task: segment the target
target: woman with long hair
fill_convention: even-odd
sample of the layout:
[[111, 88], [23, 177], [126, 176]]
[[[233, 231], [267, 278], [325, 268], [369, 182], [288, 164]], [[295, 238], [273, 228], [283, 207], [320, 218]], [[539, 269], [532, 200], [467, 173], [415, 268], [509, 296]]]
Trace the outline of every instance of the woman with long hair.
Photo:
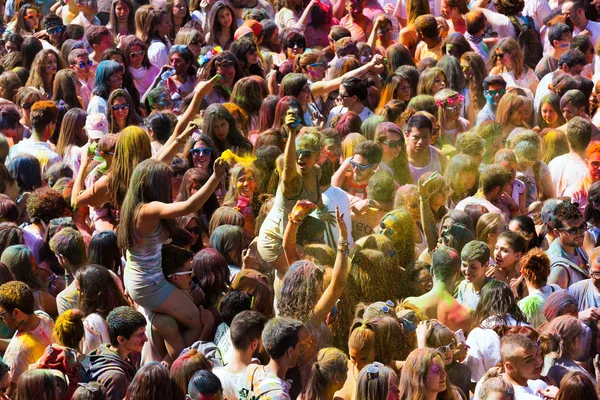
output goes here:
[[493, 254], [499, 235], [508, 229], [507, 222], [503, 215], [494, 213], [487, 213], [480, 217], [476, 225], [476, 239], [487, 243], [491, 253]]
[[62, 122], [58, 142], [56, 148], [56, 152], [63, 158], [63, 162], [69, 165], [75, 175], [77, 174], [80, 165], [81, 147], [85, 145], [88, 139], [84, 129], [86, 121], [87, 113], [83, 110], [79, 108], [74, 108], [66, 112]]
[[483, 91], [483, 81], [488, 75], [487, 67], [482, 57], [477, 53], [472, 51], [468, 51], [461, 56], [460, 63], [467, 85], [472, 97], [473, 106], [476, 113], [484, 107], [486, 103]]
[[199, 310], [185, 293], [168, 282], [164, 276], [161, 267], [161, 246], [175, 229], [175, 223], [172, 219], [186, 215], [199, 209], [218, 185], [224, 174], [224, 162], [220, 160], [215, 161], [214, 172], [205, 186], [184, 202], [172, 203], [171, 168], [157, 160], [144, 160], [136, 167], [129, 181], [128, 189], [120, 211], [121, 222], [117, 231], [119, 247], [127, 249], [127, 261], [124, 277], [127, 290], [133, 301], [149, 310], [171, 316], [185, 327], [177, 343], [168, 343], [174, 349], [173, 354], [180, 352], [182, 348], [196, 341], [202, 332]]
[[84, 313], [85, 317], [84, 321], [85, 335], [82, 344], [82, 353], [87, 354], [96, 349], [103, 343], [110, 344], [110, 340], [106, 318], [111, 311], [117, 307], [129, 305], [115, 281], [109, 270], [102, 266], [91, 264], [77, 270], [75, 277], [79, 291], [79, 299], [78, 308]]
[[217, 250], [210, 248], [205, 248], [198, 252], [194, 257], [192, 261], [192, 268], [194, 271], [194, 283], [201, 289], [204, 294], [204, 298], [201, 305], [213, 314], [220, 323], [220, 317], [217, 308], [219, 302], [230, 285], [230, 273], [226, 259]]
[[512, 289], [505, 282], [490, 280], [483, 288], [480, 293], [480, 299], [473, 317], [474, 322], [473, 329], [467, 337], [468, 353], [465, 363], [471, 370], [471, 380], [479, 380], [492, 367], [500, 361], [500, 337], [498, 333], [501, 329], [516, 326], [527, 325], [526, 317], [519, 308], [515, 300]]
[[173, 400], [185, 400], [189, 382], [194, 374], [198, 371], [203, 370], [211, 370], [212, 368], [211, 362], [200, 352], [193, 348], [180, 355], [173, 363], [170, 369], [170, 375], [173, 386]]
[[96, 72], [95, 85], [92, 97], [89, 102], [87, 110], [88, 114], [95, 113], [102, 113], [106, 115], [108, 114], [108, 105], [107, 101], [110, 95], [114, 90], [122, 88], [123, 84], [123, 77], [124, 69], [122, 65], [115, 61], [108, 60], [99, 62]]
[[155, 78], [160, 73], [160, 67], [151, 63], [148, 57], [148, 45], [137, 37], [131, 34], [122, 38], [122, 49], [124, 56], [124, 60], [127, 70], [131, 75], [135, 82], [139, 94], [143, 96], [151, 86]]
[[25, 86], [34, 87], [41, 90], [51, 97], [53, 89], [54, 80], [58, 70], [66, 68], [65, 63], [54, 50], [46, 49], [37, 54], [30, 69], [31, 73]]
[[225, 1], [218, 1], [212, 5], [210, 16], [210, 32], [206, 32], [206, 45], [219, 46], [224, 50], [228, 50], [234, 40], [234, 34], [238, 27], [234, 13], [230, 6]]
[[172, 27], [171, 31], [169, 35], [170, 40], [173, 41], [180, 30], [188, 22], [192, 20], [189, 7], [189, 3], [185, 0], [167, 0], [165, 4], [164, 10], [170, 15], [171, 19]]
[[449, 55], [445, 55], [440, 58], [435, 67], [443, 70], [447, 79], [447, 87], [457, 92], [463, 96], [463, 100], [459, 115], [473, 124], [475, 121], [476, 116], [470, 90], [468, 90], [467, 81], [460, 63], [459, 58]]
[[447, 79], [444, 72], [441, 68], [434, 67], [428, 69], [421, 74], [418, 82], [417, 93], [419, 95], [428, 95], [433, 96], [440, 91], [447, 87]]
[[545, 353], [553, 353], [548, 357], [546, 366], [547, 370], [547, 376], [551, 378], [556, 382], [560, 382], [567, 373], [575, 371], [583, 373], [588, 378], [596, 385], [595, 377], [588, 373], [587, 370], [578, 364], [577, 360], [581, 352], [582, 339], [584, 332], [581, 322], [575, 317], [568, 315], [564, 315], [555, 318], [549, 322], [545, 332], [540, 337]]
[[[208, 180], [213, 169], [203, 169], [196, 167], [192, 163], [192, 167], [184, 174], [180, 188], [179, 194], [176, 198], [175, 202], [185, 201], [198, 191]], [[205, 226], [208, 226], [213, 214], [219, 207], [219, 203], [214, 193], [212, 194], [202, 207], [196, 211]], [[200, 146], [199, 141], [197, 146]]]
[[19, 378], [14, 395], [13, 394], [15, 400], [27, 400], [31, 399], [42, 400], [56, 400], [58, 397], [59, 388], [56, 375], [51, 372], [52, 371], [42, 369], [26, 370]]
[[542, 138], [541, 144], [542, 150], [542, 156], [541, 161], [548, 165], [553, 159], [562, 155], [569, 153], [570, 150], [567, 136], [562, 130], [548, 128], [541, 132]]
[[402, 370], [399, 387], [398, 399], [418, 399], [457, 400], [462, 398], [456, 388], [450, 382], [444, 366], [444, 362], [442, 357], [437, 350], [428, 348], [419, 348], [410, 353]]
[[135, 8], [131, 0], [113, 0], [110, 9], [110, 15], [107, 27], [111, 32], [113, 37], [116, 38], [119, 36], [135, 35]]
[[120, 251], [117, 244], [117, 235], [112, 231], [100, 231], [93, 236], [88, 246], [88, 263], [102, 266], [111, 271], [116, 275], [120, 277], [122, 276], [122, 267]]
[[171, 16], [164, 10], [151, 9], [148, 13], [143, 28], [143, 35], [139, 38], [148, 45], [148, 58], [151, 63], [157, 65], [159, 68], [170, 63], [168, 56], [171, 45], [169, 38], [172, 28]]
[[396, 99], [402, 101], [407, 104], [416, 93], [412, 93], [410, 82], [410, 78], [404, 73], [394, 73], [388, 77], [384, 85], [376, 112], [379, 114], [382, 108], [386, 106], [391, 100]]
[[[259, 133], [265, 131], [260, 129], [260, 118], [262, 106], [264, 101], [269, 95], [269, 93], [266, 81], [262, 78], [258, 76], [249, 76], [241, 79], [234, 85], [231, 95], [231, 101], [243, 109], [248, 114], [249, 122], [249, 131]], [[271, 123], [268, 127], [269, 129], [272, 125]]]
[[538, 111], [537, 119], [538, 123], [536, 130], [541, 131], [547, 128], [556, 129], [567, 123], [560, 109], [560, 95], [551, 92], [542, 97]]
[[125, 400], [142, 400], [151, 398], [164, 399], [173, 399], [173, 387], [168, 368], [157, 362], [151, 362], [142, 366], [136, 373], [127, 389]]
[[443, 89], [436, 93], [434, 97], [438, 108], [437, 119], [438, 124], [441, 131], [436, 143], [439, 143], [439, 146], [443, 146], [446, 144], [454, 145], [458, 134], [465, 132], [470, 128], [471, 124], [468, 120], [460, 116], [462, 107], [465, 100], [463, 95], [451, 89]]
[[253, 239], [255, 227], [255, 219], [257, 215], [257, 208], [255, 192], [256, 192], [256, 170], [253, 165], [248, 165], [236, 164], [230, 171], [230, 180], [229, 189], [223, 201], [223, 205], [238, 209], [244, 216], [245, 223], [244, 226], [244, 233], [246, 240]]
[[231, 274], [230, 279], [232, 281], [241, 270], [242, 266], [242, 254], [244, 245], [242, 228], [238, 226], [228, 225], [224, 224], [219, 226], [211, 232], [210, 239], [211, 247], [224, 256]]
[[420, 37], [415, 28], [414, 23], [417, 17], [421, 15], [431, 14], [430, 5], [429, 1], [420, 0], [416, 1], [405, 1], [406, 6], [404, 11], [400, 6], [397, 12], [403, 13], [401, 12], [406, 11], [406, 18], [399, 17], [399, 23], [405, 28], [402, 28], [399, 34], [398, 42], [405, 46], [409, 50], [411, 58], [414, 58], [417, 45], [420, 41]]
[[251, 310], [261, 313], [268, 319], [275, 317], [274, 302], [274, 294], [270, 280], [267, 276], [253, 269], [246, 269], [239, 272], [231, 284], [231, 290], [236, 290], [246, 293], [251, 296], [252, 301]]
[[448, 207], [452, 209], [462, 200], [475, 194], [478, 188], [479, 174], [478, 166], [470, 155], [458, 154], [450, 159], [445, 172], [444, 176], [451, 191], [448, 200]]
[[196, 61], [201, 54], [202, 48], [206, 45], [203, 33], [195, 29], [189, 28], [181, 28], [177, 34], [174, 41], [174, 45], [182, 45], [187, 46], [192, 53]]
[[40, 161], [36, 157], [29, 155], [21, 155], [12, 159], [8, 165], [8, 170], [18, 186], [19, 192], [16, 201], [17, 206], [19, 210], [19, 215], [18, 222], [22, 222], [29, 221], [26, 208], [26, 204], [31, 192], [42, 187], [42, 177]]
[[199, 80], [206, 81], [212, 78], [217, 74], [221, 75], [221, 79], [216, 83], [213, 89], [209, 94], [205, 96], [204, 103], [206, 105], [226, 103], [230, 101], [231, 93], [236, 82], [245, 76], [241, 66], [240, 62], [235, 55], [228, 51], [224, 51], [215, 55], [203, 68]]
[[57, 72], [53, 82], [52, 97], [51, 99], [58, 105], [61, 101], [69, 107], [69, 109], [78, 108], [83, 108], [83, 99], [77, 94], [79, 91], [77, 87], [79, 83], [73, 70], [69, 69], [62, 69]]
[[335, 392], [339, 390], [343, 387], [347, 377], [348, 369], [348, 358], [343, 352], [333, 347], [321, 349], [317, 355], [317, 359], [312, 365], [309, 379], [302, 392], [298, 398], [304, 400], [312, 399], [333, 400]]
[[133, 100], [127, 91], [123, 89], [115, 89], [108, 98], [107, 104], [109, 111], [107, 117], [109, 127], [108, 128], [109, 133], [117, 134], [122, 131], [127, 127], [132, 126], [138, 126], [142, 125], [142, 118], [136, 113], [136, 109]]
[[33, 253], [30, 248], [24, 245], [14, 245], [5, 249], [2, 253], [0, 261], [7, 266], [9, 270], [15, 279], [24, 283], [33, 291], [36, 309], [47, 312], [50, 316], [58, 316], [58, 311], [55, 298], [45, 290], [37, 274], [38, 266]]
[[226, 108], [221, 104], [211, 104], [205, 111], [203, 119], [202, 128], [203, 133], [211, 139], [215, 144], [218, 151], [222, 152], [229, 149], [241, 155], [252, 151], [252, 145], [237, 128], [234, 119]]
[[39, 7], [34, 3], [26, 3], [21, 5], [14, 19], [9, 25], [7, 29], [10, 32], [17, 33], [26, 36], [32, 36], [43, 29], [43, 15]]
[[196, 71], [194, 65], [194, 56], [187, 46], [179, 45], [173, 45], [169, 53], [169, 57], [171, 69], [174, 73], [169, 79], [174, 83], [181, 98], [184, 98], [193, 92], [195, 85], [195, 79]]
[[578, 371], [572, 371], [565, 374], [559, 383], [560, 388], [555, 398], [557, 400], [568, 400], [583, 399], [598, 400], [598, 395], [594, 383], [585, 372]]
[[251, 76], [256, 75], [265, 78], [265, 73], [263, 67], [262, 67], [260, 58], [258, 54], [258, 49], [256, 43], [252, 40], [246, 37], [241, 37], [233, 42], [229, 50], [234, 54], [242, 66], [242, 70], [246, 76]]
[[509, 230], [518, 233], [525, 239], [527, 252], [531, 250], [540, 246], [540, 238], [537, 233], [535, 223], [532, 218], [526, 215], [520, 215], [512, 218], [509, 224]]
[[583, 247], [584, 247], [589, 255], [591, 255], [593, 251], [600, 243], [600, 183], [595, 182], [590, 187], [588, 191], [588, 201], [584, 213], [584, 220], [588, 223], [588, 228], [585, 234]]
[[395, 182], [399, 185], [403, 185], [411, 182], [410, 170], [408, 166], [408, 161], [403, 133], [397, 125], [391, 122], [384, 122], [377, 125], [374, 141], [382, 148], [382, 159], [380, 163], [380, 168], [388, 171], [393, 174]]
[[503, 77], [507, 83], [507, 86], [517, 86], [528, 90], [535, 95], [539, 80], [535, 74], [535, 72], [524, 63], [524, 56], [523, 51], [515, 39], [511, 37], [505, 37], [499, 39], [496, 45], [490, 51], [490, 56], [488, 66], [491, 75], [499, 75]]
[[529, 128], [524, 120], [525, 116], [525, 111], [526, 105], [524, 100], [522, 97], [512, 93], [506, 93], [502, 98], [498, 104], [497, 111], [497, 122], [503, 126], [502, 131], [504, 138], [507, 138], [514, 129], [519, 128]]

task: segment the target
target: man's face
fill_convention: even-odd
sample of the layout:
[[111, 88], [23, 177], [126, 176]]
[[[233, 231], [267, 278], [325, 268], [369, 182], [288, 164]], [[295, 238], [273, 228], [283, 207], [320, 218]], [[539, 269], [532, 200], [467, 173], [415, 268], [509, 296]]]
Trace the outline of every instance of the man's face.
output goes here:
[[586, 163], [588, 170], [588, 171], [594, 182], [596, 182], [600, 180], [600, 153], [593, 153], [586, 159]]
[[141, 352], [144, 345], [148, 340], [146, 333], [146, 327], [140, 327], [133, 333], [129, 339], [125, 339], [121, 336], [119, 337], [123, 339], [122, 343], [126, 350], [133, 352]]
[[571, 102], [569, 102], [563, 106], [561, 110], [566, 121], [570, 121], [572, 119], [577, 116], [581, 116], [583, 111], [585, 110], [584, 107], [578, 108], [574, 106]]
[[411, 130], [406, 133], [407, 148], [414, 152], [418, 153], [422, 151], [428, 151], [431, 140], [431, 130], [427, 128], [423, 128], [419, 129], [415, 127], [412, 127]]
[[581, 247], [583, 244], [584, 236], [587, 226], [582, 217], [577, 218], [563, 221], [563, 227], [559, 229], [555, 229], [555, 233], [557, 231], [557, 236], [561, 242], [564, 246], [577, 247]]
[[106, 50], [113, 47], [114, 46], [114, 42], [111, 35], [109, 34], [103, 36], [99, 44], [93, 46], [94, 48], [95, 53], [99, 54], [103, 54], [105, 50]]
[[574, 26], [578, 26], [582, 25], [583, 19], [585, 18], [583, 14], [584, 14], [584, 9], [574, 10], [574, 4], [571, 0], [562, 4], [562, 15], [571, 20]]
[[568, 49], [569, 43], [573, 35], [569, 32], [566, 33], [564, 33], [559, 41], [555, 41], [554, 40], [553, 45], [556, 49], [565, 51]]
[[362, 17], [363, 7], [362, 2], [359, 0], [352, 0], [346, 2], [346, 11], [350, 14], [353, 19], [361, 18]]
[[497, 84], [490, 84], [489, 89], [484, 92], [484, 95], [488, 103], [494, 107], [498, 105], [503, 96], [506, 92], [504, 86]]
[[97, 0], [82, 0], [79, 6], [79, 9], [86, 15], [90, 15], [95, 14], [98, 10]]
[[343, 107], [348, 108], [348, 109], [354, 106], [358, 101], [358, 100], [357, 96], [351, 95], [348, 92], [346, 88], [342, 85], [339, 90], [339, 97], [341, 98]]
[[369, 164], [368, 159], [360, 154], [354, 154], [350, 162], [353, 173], [353, 177], [355, 182], [360, 183], [368, 181], [374, 173], [378, 166], [378, 164]]
[[55, 26], [47, 29], [47, 32], [49, 36], [49, 40], [51, 44], [58, 48], [62, 45], [64, 37], [63, 33], [65, 29], [65, 25], [58, 25], [60, 26]]
[[77, 57], [75, 65], [70, 66], [75, 72], [77, 77], [81, 79], [85, 80], [89, 77], [90, 71], [91, 66], [89, 62], [89, 58], [88, 54]]
[[569, 65], [563, 64], [562, 66], [562, 70], [566, 73], [567, 73], [573, 76], [580, 76], [584, 68], [584, 65], [578, 64], [577, 64], [572, 67], [567, 66]]
[[478, 260], [474, 260], [470, 261], [461, 261], [461, 272], [467, 282], [479, 282], [484, 278], [485, 274], [485, 266], [481, 264]]
[[0, 317], [4, 322], [8, 328], [12, 330], [16, 330], [17, 329], [20, 322], [15, 318], [15, 314], [19, 311], [13, 309], [13, 312], [8, 312], [4, 307], [0, 306]]
[[527, 349], [520, 349], [515, 357], [507, 363], [511, 365], [507, 368], [512, 368], [518, 376], [525, 380], [534, 380], [539, 379], [542, 371], [543, 362], [538, 348], [534, 345]]
[[597, 290], [600, 291], [600, 262], [599, 262], [595, 259], [591, 261], [590, 274], [593, 283]]

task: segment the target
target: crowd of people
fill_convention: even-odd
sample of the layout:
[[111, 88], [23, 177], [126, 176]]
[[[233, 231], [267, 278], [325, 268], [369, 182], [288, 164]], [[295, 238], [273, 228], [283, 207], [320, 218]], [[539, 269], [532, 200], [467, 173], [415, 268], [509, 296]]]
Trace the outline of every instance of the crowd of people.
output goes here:
[[481, 400], [598, 400], [600, 373], [600, 2], [586, 0], [169, 0], [0, 0], [0, 400], [204, 400]]

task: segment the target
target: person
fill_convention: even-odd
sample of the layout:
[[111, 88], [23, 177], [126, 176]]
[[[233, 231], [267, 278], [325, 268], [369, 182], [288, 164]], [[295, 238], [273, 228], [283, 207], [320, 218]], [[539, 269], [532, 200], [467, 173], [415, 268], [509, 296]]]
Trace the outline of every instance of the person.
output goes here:
[[485, 273], [489, 265], [490, 255], [490, 250], [487, 243], [475, 240], [466, 244], [461, 251], [461, 272], [465, 279], [459, 283], [455, 296], [458, 302], [464, 306], [476, 309], [479, 302], [481, 291], [483, 287], [490, 279]]
[[80, 232], [71, 228], [64, 228], [54, 235], [50, 241], [50, 249], [54, 252], [61, 267], [65, 269], [66, 281], [68, 285], [57, 297], [57, 303], [58, 313], [61, 314], [70, 309], [77, 308], [78, 302], [78, 292], [76, 280], [74, 278], [76, 271], [86, 263], [86, 252], [83, 237]]
[[551, 92], [542, 97], [540, 102], [540, 106], [536, 114], [538, 126], [533, 129], [541, 131], [549, 128], [552, 129], [558, 129], [567, 123], [560, 108], [560, 96], [555, 93]]
[[336, 106], [330, 111], [326, 126], [329, 127], [333, 118], [338, 115], [351, 111], [359, 115], [360, 119], [364, 121], [375, 114], [368, 108], [363, 105], [363, 102], [367, 99], [368, 93], [366, 82], [362, 78], [350, 77], [343, 80], [340, 86], [339, 93], [339, 97], [342, 101], [340, 106]]
[[416, 63], [420, 63], [424, 59], [429, 57], [438, 60], [442, 57], [442, 49], [443, 41], [438, 28], [438, 23], [434, 16], [430, 14], [424, 14], [426, 15], [421, 15], [414, 20], [414, 27], [421, 40], [416, 46], [414, 59]]
[[168, 368], [163, 364], [156, 362], [150, 362], [142, 366], [136, 373], [127, 389], [125, 398], [129, 400], [141, 400], [150, 398], [156, 396], [156, 398], [169, 399], [173, 398], [172, 386]]
[[556, 284], [563, 289], [567, 288], [571, 285], [583, 280], [589, 279], [588, 262], [588, 257], [582, 247], [584, 234], [586, 227], [583, 217], [576, 204], [567, 201], [563, 201], [556, 207], [548, 224], [548, 228], [551, 229], [556, 238], [551, 244], [547, 253], [551, 263], [551, 272], [547, 282]]
[[373, 20], [365, 15], [363, 11], [364, 7], [362, 2], [357, 0], [345, 0], [345, 9], [348, 14], [341, 18], [339, 22], [340, 25], [346, 28], [350, 31], [352, 40], [356, 42], [364, 42], [366, 43], [373, 28]]
[[43, 174], [53, 165], [62, 162], [61, 157], [53, 151], [47, 142], [53, 135], [57, 126], [56, 122], [58, 113], [58, 107], [51, 101], [37, 101], [31, 107], [31, 122], [33, 130], [31, 136], [31, 140], [21, 141], [13, 146], [11, 148], [5, 162], [8, 166], [12, 159], [19, 155], [31, 155], [35, 157], [39, 160]]
[[589, 36], [592, 43], [593, 48], [596, 48], [596, 45], [600, 39], [600, 23], [587, 19], [585, 12], [585, 6], [583, 2], [578, 0], [572, 0], [562, 3], [562, 14], [568, 17], [569, 21], [573, 24], [573, 37], [584, 32]]
[[511, 181], [511, 174], [502, 165], [492, 164], [484, 167], [481, 172], [479, 188], [478, 192], [474, 195], [461, 200], [456, 206], [455, 210], [464, 210], [468, 204], [478, 204], [484, 206], [490, 213], [503, 214], [501, 209], [496, 205], [501, 198], [505, 187]]
[[304, 389], [298, 398], [302, 400], [314, 399], [333, 400], [335, 393], [343, 387], [347, 377], [348, 367], [348, 358], [343, 352], [336, 348], [324, 348], [319, 351], [317, 359], [313, 364], [311, 368], [311, 375]]
[[265, 366], [253, 364], [248, 366], [241, 379], [243, 388], [242, 393], [259, 397], [263, 396], [268, 392], [270, 397], [275, 396], [280, 400], [292, 400], [289, 394], [290, 384], [284, 380], [288, 370], [296, 365], [300, 352], [300, 343], [305, 329], [302, 322], [291, 318], [283, 317], [276, 317], [267, 322], [262, 333], [262, 340], [265, 350], [270, 358], [270, 362]]
[[75, 0], [75, 4], [79, 10], [79, 14], [71, 22], [71, 24], [83, 26], [84, 32], [88, 30], [90, 26], [95, 25], [103, 25], [96, 15], [98, 8], [98, 2], [94, 0], [87, 2], [80, 0]]
[[451, 294], [460, 269], [460, 256], [454, 249], [444, 246], [440, 246], [432, 253], [432, 262], [433, 288], [427, 293], [419, 297], [409, 297], [405, 301], [413, 305], [419, 309], [430, 318], [437, 319], [452, 330], [463, 329], [464, 332], [469, 332], [471, 327], [471, 309], [460, 304]]
[[473, 328], [467, 337], [466, 343], [468, 347], [468, 352], [464, 363], [471, 369], [471, 382], [478, 382], [485, 374], [491, 368], [501, 360], [500, 347], [500, 338], [496, 330], [502, 327], [509, 327], [527, 325], [526, 318], [520, 310], [514, 298], [511, 288], [504, 282], [492, 280], [482, 288], [480, 300], [473, 317], [474, 323]]
[[203, 370], [210, 371], [212, 367], [212, 364], [209, 358], [195, 348], [189, 348], [184, 351], [173, 363], [170, 368], [170, 375], [173, 384], [174, 400], [185, 400], [185, 395], [188, 391], [188, 386], [194, 374], [199, 371]]
[[[66, 383], [65, 380], [64, 375], [49, 369], [42, 370], [35, 370], [27, 371], [22, 375], [22, 379], [20, 380], [13, 396], [13, 399], [17, 400], [33, 398], [37, 398], [41, 400], [50, 400], [58, 398], [62, 393], [60, 387]], [[59, 375], [62, 376], [62, 384], [60, 381]]]
[[351, 195], [363, 199], [367, 199], [367, 191], [369, 179], [372, 177], [379, 167], [383, 156], [382, 148], [376, 143], [370, 140], [366, 140], [356, 145], [354, 148], [352, 157], [345, 160], [333, 176], [331, 181], [332, 185], [341, 189]]
[[111, 344], [103, 344], [89, 355], [90, 363], [91, 380], [100, 383], [106, 391], [107, 399], [112, 400], [121, 400], [125, 397], [127, 389], [137, 371], [130, 357], [134, 352], [141, 352], [143, 346], [147, 339], [145, 332], [146, 328], [146, 319], [141, 313], [128, 306], [116, 307], [109, 313], [106, 319]]
[[495, 399], [500, 396], [506, 400], [515, 400], [515, 395], [513, 386], [501, 377], [492, 377], [484, 381], [483, 381], [479, 389], [479, 399], [484, 400], [488, 400]]
[[540, 82], [547, 74], [556, 70], [559, 66], [559, 61], [561, 57], [569, 48], [569, 41], [571, 40], [572, 36], [571, 28], [567, 25], [562, 23], [558, 23], [551, 26], [548, 30], [546, 36], [551, 47], [538, 63], [535, 68], [535, 72]]
[[261, 335], [267, 321], [266, 317], [260, 313], [255, 311], [242, 311], [235, 316], [232, 321], [230, 327], [230, 333], [232, 345], [232, 355], [229, 362], [226, 366], [213, 368], [213, 373], [219, 377], [223, 386], [223, 393], [226, 398], [236, 398], [242, 388], [242, 384], [241, 379], [247, 367], [251, 364], [253, 359], [257, 356], [263, 345]]
[[417, 182], [422, 175], [428, 172], [437, 172], [442, 174], [445, 169], [447, 162], [446, 157], [438, 152], [431, 144], [430, 145], [433, 131], [433, 126], [431, 120], [424, 115], [416, 114], [408, 119], [405, 136], [407, 145], [406, 147], [410, 171], [413, 182]]
[[[548, 386], [545, 382], [540, 379], [543, 365], [544, 365], [542, 358], [536, 345], [530, 338], [522, 334], [509, 334], [501, 342], [500, 348], [501, 362], [504, 372], [499, 376], [513, 386], [515, 400], [536, 399], [539, 391], [544, 392]], [[481, 387], [479, 383], [475, 393], [480, 393]]]
[[186, 399], [187, 398], [194, 400], [212, 399], [217, 400], [224, 400], [222, 385], [218, 377], [210, 371], [206, 370], [202, 370], [195, 373], [190, 380], [188, 387]]
[[549, 357], [544, 369], [545, 374], [556, 382], [561, 382], [562, 378], [569, 372], [576, 371], [584, 373], [595, 385], [597, 380], [575, 361], [581, 351], [581, 343], [584, 332], [581, 323], [577, 318], [570, 315], [564, 315], [553, 319], [549, 323], [547, 327], [546, 333], [541, 336], [542, 343], [554, 354]]
[[590, 279], [585, 279], [578, 282], [574, 283], [568, 287], [568, 291], [577, 301], [579, 310], [583, 311], [591, 309], [600, 308], [600, 290], [597, 285], [600, 285], [600, 259], [600, 247], [596, 247], [590, 255]]
[[536, 328], [546, 321], [543, 313], [543, 309], [547, 299], [552, 293], [561, 289], [559, 286], [547, 283], [548, 277], [550, 273], [550, 261], [547, 255], [539, 248], [533, 248], [519, 260], [519, 267], [526, 283], [528, 295], [520, 300], [518, 304], [520, 308], [526, 316], [530, 324]]
[[21, 376], [28, 369], [29, 365], [35, 363], [43, 354], [46, 347], [52, 343], [52, 332], [54, 328], [54, 323], [48, 315], [42, 312], [34, 312], [34, 294], [25, 283], [18, 281], [11, 281], [0, 286], [0, 312], [5, 323], [8, 328], [17, 331], [9, 343], [2, 359], [9, 367], [10, 386], [7, 392], [8, 397], [14, 394]]
[[523, 281], [523, 275], [517, 265], [526, 250], [525, 239], [517, 233], [507, 230], [499, 234], [494, 251], [494, 258], [495, 264], [490, 273], [496, 280], [504, 282], [512, 288], [515, 299], [519, 300], [524, 296], [526, 288]]
[[437, 350], [428, 348], [420, 348], [412, 351], [405, 362], [400, 379], [398, 398], [403, 399], [410, 399], [422, 395], [428, 398], [456, 400], [462, 398], [458, 390], [449, 382], [448, 375], [444, 367], [444, 362]]
[[139, 38], [148, 45], [148, 58], [151, 63], [160, 67], [169, 64], [168, 54], [171, 46], [171, 43], [168, 37], [172, 29], [172, 23], [170, 15], [164, 10], [156, 10], [152, 9], [148, 14], [143, 30], [143, 36]]
[[88, 115], [96, 113], [108, 114], [108, 105], [107, 101], [111, 94], [114, 90], [122, 88], [123, 84], [123, 76], [124, 68], [119, 62], [109, 60], [99, 62], [96, 70], [95, 83], [95, 87], [88, 105], [87, 110]]
[[592, 184], [600, 180], [600, 153], [600, 143], [596, 142], [591, 142], [586, 149], [585, 154], [585, 161], [587, 168], [587, 173], [580, 179], [566, 188], [563, 192], [563, 196], [571, 198], [573, 202], [578, 204], [581, 212], [583, 213], [588, 203], [588, 192]]

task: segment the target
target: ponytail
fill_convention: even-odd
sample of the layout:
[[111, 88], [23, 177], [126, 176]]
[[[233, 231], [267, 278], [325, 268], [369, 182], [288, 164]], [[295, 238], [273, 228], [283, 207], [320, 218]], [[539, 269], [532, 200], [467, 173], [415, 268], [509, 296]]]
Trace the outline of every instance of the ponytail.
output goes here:
[[318, 400], [323, 399], [327, 388], [333, 385], [338, 385], [343, 382], [338, 381], [339, 377], [347, 373], [348, 367], [348, 360], [345, 354], [338, 349], [332, 347], [321, 349], [318, 354], [317, 359], [312, 365], [310, 373], [300, 397], [303, 399]]

